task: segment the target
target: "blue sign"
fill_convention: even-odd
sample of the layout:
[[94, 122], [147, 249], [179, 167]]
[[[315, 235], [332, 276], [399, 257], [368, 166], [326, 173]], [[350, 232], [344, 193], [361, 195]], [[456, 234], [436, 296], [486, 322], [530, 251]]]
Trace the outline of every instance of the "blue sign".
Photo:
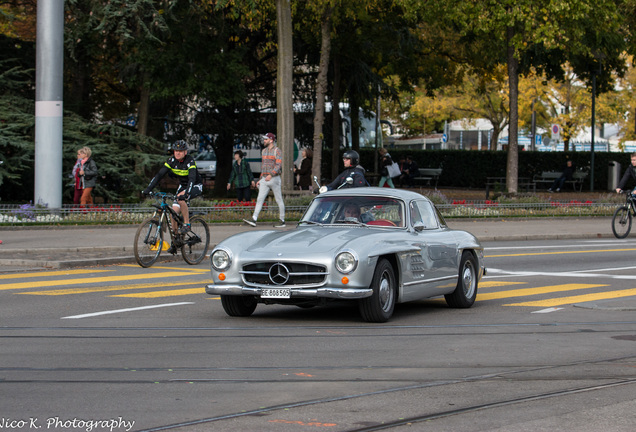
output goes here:
[[536, 145], [542, 145], [542, 136], [540, 135], [536, 135], [535, 137], [535, 141]]
[[447, 134], [443, 134], [442, 136], [442, 140], [445, 144], [446, 143], [448, 139]]

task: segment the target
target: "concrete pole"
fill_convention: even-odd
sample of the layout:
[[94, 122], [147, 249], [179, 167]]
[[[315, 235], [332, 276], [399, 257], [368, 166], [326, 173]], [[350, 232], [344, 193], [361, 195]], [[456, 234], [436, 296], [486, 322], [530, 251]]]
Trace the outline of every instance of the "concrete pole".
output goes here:
[[47, 204], [49, 208], [61, 208], [62, 202], [62, 142], [63, 120], [63, 56], [64, 0], [38, 0], [37, 9], [36, 64], [35, 137], [35, 179], [34, 204]]

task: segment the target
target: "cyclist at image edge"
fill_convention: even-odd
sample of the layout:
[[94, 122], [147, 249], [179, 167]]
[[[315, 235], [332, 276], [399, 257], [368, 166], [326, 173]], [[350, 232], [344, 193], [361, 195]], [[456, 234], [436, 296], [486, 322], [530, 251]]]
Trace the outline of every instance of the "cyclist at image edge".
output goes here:
[[631, 165], [628, 166], [626, 170], [617, 187], [616, 192], [621, 193], [623, 189], [626, 184], [631, 178], [636, 180], [636, 153], [631, 153]]
[[[148, 195], [166, 174], [173, 178], [177, 178], [180, 184], [176, 192], [177, 197], [177, 201], [173, 204], [173, 208], [177, 214], [181, 213], [183, 215], [184, 225], [182, 229], [182, 234], [190, 230], [189, 214], [187, 200], [201, 195], [203, 189], [202, 178], [197, 169], [196, 164], [193, 158], [187, 154], [187, 145], [185, 141], [179, 140], [173, 144], [172, 148], [174, 156], [169, 158], [164, 165], [143, 192], [144, 195]], [[172, 220], [173, 230], [177, 229], [176, 221]]]

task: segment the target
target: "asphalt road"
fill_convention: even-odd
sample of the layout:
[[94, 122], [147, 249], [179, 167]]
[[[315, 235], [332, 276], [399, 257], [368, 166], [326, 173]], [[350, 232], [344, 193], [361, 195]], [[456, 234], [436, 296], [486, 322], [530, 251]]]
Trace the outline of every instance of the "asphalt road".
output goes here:
[[205, 266], [189, 266], [179, 260], [143, 269], [133, 264], [0, 274], [0, 426], [8, 429], [74, 431], [86, 430], [269, 431], [331, 430], [340, 431], [401, 430], [452, 431], [632, 431], [636, 404], [636, 319], [636, 268], [633, 242], [602, 238], [485, 243], [489, 275], [482, 280], [476, 306], [465, 310], [449, 309], [442, 299], [399, 305], [391, 322], [379, 325], [361, 322], [356, 307], [347, 303], [309, 309], [259, 305], [252, 318], [226, 317], [218, 300], [202, 293], [209, 274]]

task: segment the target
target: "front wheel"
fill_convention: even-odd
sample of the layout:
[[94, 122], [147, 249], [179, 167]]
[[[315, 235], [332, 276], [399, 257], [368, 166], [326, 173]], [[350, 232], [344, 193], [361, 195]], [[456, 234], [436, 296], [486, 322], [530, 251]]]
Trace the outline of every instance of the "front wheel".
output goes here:
[[359, 311], [364, 321], [371, 322], [385, 322], [389, 320], [393, 313], [396, 302], [397, 285], [394, 270], [389, 261], [385, 259], [380, 259], [375, 269], [371, 285], [373, 291], [372, 296], [359, 300]]
[[257, 302], [255, 298], [251, 296], [241, 296], [221, 295], [221, 303], [227, 315], [235, 317], [243, 317], [250, 316], [256, 308]]
[[141, 224], [136, 233], [134, 243], [134, 255], [139, 265], [145, 268], [152, 266], [158, 258], [161, 252], [163, 245], [163, 234], [161, 231], [159, 221], [155, 218], [148, 218]]
[[451, 294], [445, 295], [445, 300], [450, 307], [457, 308], [468, 308], [472, 306], [476, 300], [478, 284], [478, 272], [477, 261], [474, 255], [468, 251], [464, 251], [461, 258], [458, 277], [458, 281], [455, 289]]
[[616, 238], [622, 239], [628, 236], [631, 230], [632, 222], [632, 216], [630, 210], [628, 206], [620, 206], [615, 212], [612, 221], [612, 230]]
[[209, 247], [210, 237], [209, 229], [207, 224], [201, 217], [197, 217], [190, 219], [191, 230], [185, 234], [184, 233], [183, 244], [181, 250], [183, 258], [188, 264], [193, 265], [199, 264], [205, 256]]

